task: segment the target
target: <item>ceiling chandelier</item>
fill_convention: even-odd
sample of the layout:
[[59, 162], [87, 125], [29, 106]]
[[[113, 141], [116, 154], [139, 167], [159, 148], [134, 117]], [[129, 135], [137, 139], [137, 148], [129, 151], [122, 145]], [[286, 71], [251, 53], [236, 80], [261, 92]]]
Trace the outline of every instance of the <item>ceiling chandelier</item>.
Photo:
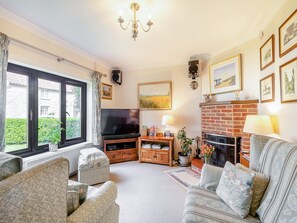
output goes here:
[[133, 19], [130, 19], [126, 26], [127, 27], [123, 26], [124, 20], [122, 16], [120, 15], [117, 21], [119, 22], [121, 27], [123, 30], [127, 30], [127, 29], [131, 22], [132, 24], [132, 37], [134, 40], [135, 41], [138, 34], [138, 25], [139, 23], [141, 27], [144, 32], [148, 32], [153, 24], [153, 23], [150, 18], [146, 24], [149, 27], [146, 29], [144, 28], [140, 20], [137, 20], [136, 16], [136, 12], [138, 11], [140, 7], [138, 3], [131, 3], [130, 8], [133, 12]]

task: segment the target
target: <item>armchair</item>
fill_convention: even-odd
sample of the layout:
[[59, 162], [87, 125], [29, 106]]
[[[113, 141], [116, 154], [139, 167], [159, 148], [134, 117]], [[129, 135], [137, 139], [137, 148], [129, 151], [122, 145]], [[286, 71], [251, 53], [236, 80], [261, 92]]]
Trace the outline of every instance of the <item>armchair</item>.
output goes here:
[[86, 223], [103, 222], [119, 222], [119, 207], [115, 202], [117, 194], [117, 189], [114, 183], [110, 181], [99, 188], [89, 187], [87, 198], [85, 202], [75, 211], [69, 216], [67, 216], [67, 210], [66, 195], [68, 183], [68, 160], [64, 158], [58, 158], [25, 170], [18, 173], [0, 182], [0, 223], [9, 222], [25, 222], [38, 223], [36, 222], [48, 223], [52, 222], [63, 223], [67, 222], [74, 223], [82, 222]]

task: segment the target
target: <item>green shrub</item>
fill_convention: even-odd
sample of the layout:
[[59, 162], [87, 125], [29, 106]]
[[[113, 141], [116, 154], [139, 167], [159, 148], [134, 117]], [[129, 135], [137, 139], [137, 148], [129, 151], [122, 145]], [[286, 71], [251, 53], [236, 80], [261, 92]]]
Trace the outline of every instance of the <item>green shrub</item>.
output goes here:
[[[27, 127], [28, 129], [27, 122], [28, 120], [24, 118], [6, 118], [5, 135], [5, 140], [7, 145], [23, 144], [27, 143]], [[80, 119], [78, 118], [67, 118], [66, 125], [66, 138], [69, 139], [79, 137], [81, 134], [80, 123]], [[50, 118], [39, 118], [38, 123], [39, 128], [38, 135], [38, 141], [39, 143], [44, 142], [48, 142], [49, 138], [47, 137], [47, 133], [45, 128], [42, 128], [42, 126], [50, 125], [54, 125], [60, 119]]]

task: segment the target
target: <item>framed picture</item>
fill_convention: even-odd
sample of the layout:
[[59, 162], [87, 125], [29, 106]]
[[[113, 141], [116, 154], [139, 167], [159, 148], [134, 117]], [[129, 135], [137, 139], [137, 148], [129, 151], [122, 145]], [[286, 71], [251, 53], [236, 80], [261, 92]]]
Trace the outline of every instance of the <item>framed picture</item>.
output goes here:
[[211, 94], [216, 94], [229, 92], [241, 90], [242, 86], [241, 77], [241, 56], [240, 54], [236, 56], [226, 60], [210, 66], [209, 70], [210, 88]]
[[279, 28], [279, 54], [281, 58], [283, 56], [292, 50], [297, 47], [297, 8], [289, 17]]
[[280, 77], [281, 101], [282, 103], [289, 102], [297, 101], [297, 81], [296, 83], [297, 77], [297, 57], [295, 57], [295, 58], [280, 66]]
[[260, 51], [260, 69], [263, 70], [269, 66], [274, 63], [274, 35], [273, 35], [261, 46]]
[[260, 95], [261, 103], [268, 102], [273, 102], [275, 99], [275, 95], [274, 78], [274, 73], [273, 73], [268, 76], [260, 80]]
[[172, 86], [171, 81], [161, 81], [163, 82], [158, 82], [142, 83], [138, 84], [138, 100], [139, 108], [142, 110], [170, 110], [172, 107], [172, 95], [171, 90]]
[[105, 99], [112, 100], [112, 85], [106, 84], [107, 83], [102, 83], [102, 99]]

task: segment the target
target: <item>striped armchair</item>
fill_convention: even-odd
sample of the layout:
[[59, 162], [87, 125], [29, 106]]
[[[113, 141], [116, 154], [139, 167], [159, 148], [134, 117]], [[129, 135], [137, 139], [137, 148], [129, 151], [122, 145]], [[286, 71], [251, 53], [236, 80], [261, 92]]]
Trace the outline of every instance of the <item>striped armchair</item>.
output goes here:
[[223, 169], [207, 165], [203, 167], [200, 186], [193, 186], [189, 188], [187, 195], [184, 212], [183, 223], [190, 223], [203, 222], [208, 223], [231, 222], [229, 223], [254, 222], [272, 223], [281, 222], [297, 222], [297, 144], [291, 143], [276, 139], [272, 139], [264, 136], [254, 136], [251, 137], [251, 159], [250, 168], [254, 169], [270, 178], [269, 184], [258, 208], [256, 217], [249, 215], [243, 219], [233, 212], [230, 207], [221, 200], [217, 195], [215, 191], [219, 181]]
[[117, 189], [114, 183], [110, 181], [105, 183], [99, 188], [89, 187], [87, 198], [83, 204], [69, 216], [67, 216], [66, 194], [68, 183], [68, 160], [64, 158], [58, 158], [22, 171], [12, 176], [0, 181], [0, 223], [15, 222], [46, 223], [67, 223], [94, 223], [96, 222], [111, 223], [119, 221], [119, 207], [115, 202], [117, 194]]

